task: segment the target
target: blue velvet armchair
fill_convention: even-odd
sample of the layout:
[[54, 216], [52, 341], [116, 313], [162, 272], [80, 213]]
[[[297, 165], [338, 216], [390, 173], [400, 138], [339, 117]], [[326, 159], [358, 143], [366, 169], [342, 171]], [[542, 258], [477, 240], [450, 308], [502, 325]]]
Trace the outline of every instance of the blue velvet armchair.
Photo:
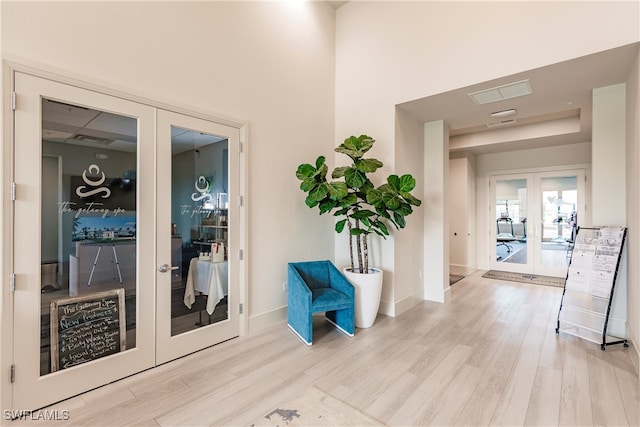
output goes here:
[[312, 345], [312, 313], [324, 312], [327, 320], [348, 336], [354, 336], [354, 306], [355, 290], [340, 271], [329, 261], [312, 261], [310, 262], [288, 263], [288, 326], [308, 345]]

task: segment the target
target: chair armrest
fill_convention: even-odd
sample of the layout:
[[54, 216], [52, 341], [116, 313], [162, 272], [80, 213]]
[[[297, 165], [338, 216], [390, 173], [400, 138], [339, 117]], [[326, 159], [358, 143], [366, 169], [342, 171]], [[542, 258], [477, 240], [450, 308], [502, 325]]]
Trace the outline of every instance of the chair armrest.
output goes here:
[[296, 269], [293, 265], [289, 264], [288, 267], [288, 293], [290, 297], [295, 297], [299, 299], [308, 300], [308, 304], [311, 304], [312, 295], [311, 291], [302, 278]]
[[343, 293], [349, 296], [353, 299], [355, 296], [355, 290], [353, 286], [339, 270], [331, 263], [329, 263], [329, 274], [331, 285], [330, 283], [331, 288], [338, 290]]

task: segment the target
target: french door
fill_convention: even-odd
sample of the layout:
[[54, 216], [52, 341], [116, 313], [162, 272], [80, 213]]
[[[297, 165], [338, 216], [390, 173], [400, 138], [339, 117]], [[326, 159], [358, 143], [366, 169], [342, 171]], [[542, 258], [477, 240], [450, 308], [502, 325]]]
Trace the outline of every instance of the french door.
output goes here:
[[492, 176], [490, 180], [490, 229], [491, 254], [490, 265], [492, 269], [515, 272], [561, 277], [565, 276], [577, 226], [585, 221], [585, 171], [581, 169], [544, 172]]
[[13, 178], [16, 190], [13, 204], [12, 271], [16, 277], [12, 303], [3, 305], [13, 312], [13, 409], [36, 409], [239, 335], [239, 271], [238, 258], [229, 255], [238, 252], [239, 208], [228, 201], [238, 197], [239, 129], [163, 110], [139, 103], [16, 71], [13, 78], [17, 101], [14, 117], [14, 139]]
[[158, 110], [157, 122], [158, 146], [158, 163], [157, 184], [158, 194], [164, 197], [157, 197], [158, 314], [156, 334], [157, 344], [157, 364], [185, 355], [185, 349], [192, 352], [239, 335], [239, 255], [239, 234], [235, 225], [239, 217], [239, 204], [230, 201], [238, 201], [239, 135], [238, 129], [164, 110]]

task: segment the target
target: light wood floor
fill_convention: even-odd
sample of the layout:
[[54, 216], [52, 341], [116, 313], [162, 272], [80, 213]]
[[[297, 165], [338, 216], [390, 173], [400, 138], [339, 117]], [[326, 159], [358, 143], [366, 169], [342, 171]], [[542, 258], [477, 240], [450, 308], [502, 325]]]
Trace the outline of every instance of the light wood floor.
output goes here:
[[[357, 329], [353, 339], [334, 331], [319, 318], [315, 320], [314, 345], [308, 349], [283, 324], [251, 336], [233, 340], [54, 405], [50, 410], [70, 410], [67, 425], [366, 425], [465, 425], [534, 425], [539, 426], [640, 425], [640, 384], [626, 347], [612, 345], [602, 352], [598, 345], [565, 334], [555, 335], [555, 323], [562, 289], [480, 278], [480, 271], [452, 285], [450, 304], [424, 302], [397, 318], [380, 316], [372, 329]], [[24, 425], [25, 421], [13, 421], [13, 425]]]

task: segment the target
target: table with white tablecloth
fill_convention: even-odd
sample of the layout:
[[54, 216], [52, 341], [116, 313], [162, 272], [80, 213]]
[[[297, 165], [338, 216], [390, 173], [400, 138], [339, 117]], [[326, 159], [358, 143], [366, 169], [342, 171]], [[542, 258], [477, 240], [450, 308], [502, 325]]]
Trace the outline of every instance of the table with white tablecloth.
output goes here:
[[208, 260], [201, 260], [198, 258], [193, 258], [190, 262], [186, 284], [184, 299], [184, 303], [189, 309], [195, 301], [196, 291], [207, 295], [207, 302], [206, 309], [207, 313], [211, 315], [214, 311], [217, 304], [221, 300], [228, 294], [228, 262], [212, 262]]

